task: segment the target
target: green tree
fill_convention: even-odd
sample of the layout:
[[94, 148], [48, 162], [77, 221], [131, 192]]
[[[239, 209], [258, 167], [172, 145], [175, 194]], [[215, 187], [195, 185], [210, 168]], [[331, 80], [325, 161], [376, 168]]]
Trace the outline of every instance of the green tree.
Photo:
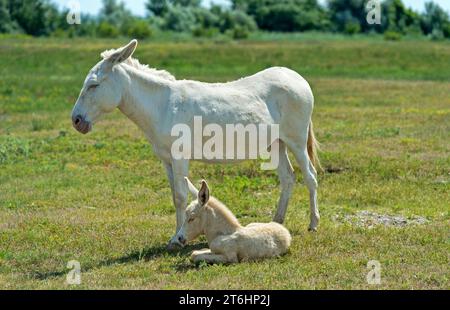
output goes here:
[[117, 0], [103, 0], [103, 6], [100, 12], [99, 17], [100, 21], [105, 21], [116, 26], [117, 27], [121, 27], [123, 23], [128, 21], [133, 18], [132, 14], [125, 6], [124, 2], [117, 3]]
[[120, 33], [118, 28], [115, 26], [111, 24], [106, 21], [102, 21], [98, 26], [97, 32], [100, 37], [107, 38], [114, 38], [118, 37]]
[[164, 16], [164, 22], [163, 29], [170, 30], [180, 32], [189, 32], [195, 29], [196, 25], [196, 18], [192, 8], [185, 8], [178, 5], [173, 6], [169, 6], [168, 10]]
[[111, 28], [116, 28], [119, 32], [121, 34], [125, 36], [129, 36], [130, 31], [137, 31], [136, 26], [143, 31], [142, 24], [136, 25], [139, 23], [139, 19], [133, 15], [125, 6], [124, 2], [119, 2], [116, 0], [103, 0], [103, 6], [100, 12], [99, 17], [100, 22], [103, 23], [102, 28], [104, 33], [110, 33], [111, 37], [115, 35], [115, 31]]
[[169, 0], [172, 5], [178, 5], [184, 7], [200, 7], [201, 3], [201, 0]]
[[405, 7], [402, 0], [385, 0], [382, 5], [382, 25], [380, 31], [384, 32], [387, 31], [403, 33], [404, 34], [408, 32], [420, 31], [420, 19], [419, 15], [412, 10]]
[[257, 30], [257, 25], [253, 17], [240, 10], [227, 10], [220, 13], [220, 28], [223, 33], [228, 30], [240, 29], [235, 32], [245, 32], [243, 31], [251, 32]]
[[191, 9], [196, 21], [196, 24], [201, 27], [206, 28], [216, 28], [219, 26], [220, 22], [220, 16], [217, 15], [213, 13], [209, 10], [205, 8], [199, 7], [192, 7]]
[[146, 9], [149, 11], [150, 15], [157, 16], [162, 16], [167, 12], [168, 8], [168, 4], [167, 0], [148, 0], [146, 4]]
[[146, 7], [150, 14], [150, 15], [157, 16], [162, 16], [166, 13], [167, 13], [170, 6], [178, 6], [188, 8], [199, 8], [201, 5], [202, 0], [148, 0], [146, 3]]
[[20, 0], [8, 0], [10, 18], [17, 23], [18, 26], [26, 33], [34, 36], [47, 35], [54, 30], [54, 18], [58, 13], [56, 7], [47, 0], [30, 0], [26, 1]]
[[138, 19], [136, 19], [129, 28], [128, 31], [128, 36], [134, 38], [143, 40], [148, 38], [152, 36], [152, 31], [147, 21]]
[[9, 10], [8, 1], [9, 0], [0, 0], [0, 33], [10, 33], [14, 31], [17, 27], [11, 18]]
[[431, 35], [436, 38], [441, 37], [450, 37], [450, 23], [449, 16], [439, 5], [432, 2], [426, 2], [425, 5], [425, 10], [421, 17], [421, 27], [425, 35]]
[[369, 30], [373, 26], [368, 24], [366, 20], [367, 13], [365, 8], [366, 2], [365, 0], [328, 0], [328, 7], [333, 30], [341, 32], [349, 32], [350, 29], [352, 33], [356, 30], [360, 31], [364, 31]]
[[327, 26], [327, 17], [325, 9], [319, 5], [317, 0], [245, 0], [232, 0], [232, 8], [236, 10], [241, 10], [254, 17], [259, 28], [272, 31], [299, 31], [315, 29], [325, 29]]

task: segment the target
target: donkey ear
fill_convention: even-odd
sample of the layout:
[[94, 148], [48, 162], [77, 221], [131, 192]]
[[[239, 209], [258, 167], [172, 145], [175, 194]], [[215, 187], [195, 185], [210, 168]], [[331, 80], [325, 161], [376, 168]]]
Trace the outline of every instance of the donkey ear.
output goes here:
[[126, 60], [133, 55], [134, 51], [135, 51], [138, 44], [138, 42], [135, 38], [131, 41], [125, 46], [121, 48], [120, 48], [108, 57], [108, 61], [109, 61], [114, 65], [118, 64]]
[[186, 182], [188, 186], [189, 191], [194, 198], [197, 198], [199, 192], [187, 177], [185, 177]]
[[198, 200], [202, 206], [207, 204], [210, 195], [209, 194], [209, 188], [205, 180], [202, 180], [200, 192], [199, 190], [198, 195]]

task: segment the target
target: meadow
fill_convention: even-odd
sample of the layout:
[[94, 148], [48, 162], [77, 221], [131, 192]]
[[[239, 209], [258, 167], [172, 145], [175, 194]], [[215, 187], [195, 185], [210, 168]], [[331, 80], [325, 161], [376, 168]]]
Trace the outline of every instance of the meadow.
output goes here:
[[[203, 238], [180, 251], [168, 252], [165, 247], [175, 228], [175, 211], [164, 169], [140, 131], [127, 119], [117, 111], [95, 126], [90, 134], [82, 136], [71, 127], [70, 113], [88, 71], [99, 59], [100, 51], [121, 46], [126, 40], [0, 38], [0, 289], [95, 289], [99, 288], [186, 289], [450, 289], [449, 239], [450, 209], [450, 43], [419, 40], [391, 42], [375, 39], [353, 39], [306, 36], [294, 40], [251, 40], [236, 42], [165, 42], [155, 41], [141, 42], [135, 55], [143, 63], [169, 71], [179, 78], [213, 81], [233, 80], [273, 65], [286, 66], [299, 72], [310, 82], [315, 94], [314, 126], [322, 145], [321, 158], [325, 170], [319, 174], [319, 202], [321, 221], [317, 234], [308, 232], [308, 195], [295, 164], [298, 181], [288, 209], [286, 226], [294, 236], [290, 253], [280, 258], [232, 265], [196, 266], [189, 261], [189, 251], [207, 246]], [[271, 221], [279, 194], [276, 172], [260, 170], [258, 161], [238, 165], [207, 165], [193, 162], [190, 171], [191, 180], [207, 179], [213, 194], [227, 204], [242, 223]], [[427, 220], [424, 224], [400, 226], [360, 225], [342, 220], [361, 211], [412, 218], [419, 215]], [[83, 279], [80, 285], [66, 284], [67, 264], [70, 260], [80, 261]], [[366, 280], [369, 260], [378, 260], [381, 265], [381, 285], [369, 285]]]

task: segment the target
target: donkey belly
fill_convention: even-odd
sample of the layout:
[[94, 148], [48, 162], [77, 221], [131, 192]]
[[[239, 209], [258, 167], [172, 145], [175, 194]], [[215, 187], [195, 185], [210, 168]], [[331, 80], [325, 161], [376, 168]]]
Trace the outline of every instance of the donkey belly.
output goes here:
[[267, 145], [263, 146], [266, 152], [272, 137], [277, 138], [277, 132], [272, 127], [275, 122], [267, 106], [266, 102], [250, 94], [241, 94], [225, 98], [219, 94], [210, 98], [208, 102], [196, 103], [192, 106], [193, 110], [186, 124], [189, 126], [191, 133], [191, 159], [211, 163], [234, 163], [249, 160], [257, 159], [261, 157], [260, 146], [263, 145], [262, 141], [266, 141]]

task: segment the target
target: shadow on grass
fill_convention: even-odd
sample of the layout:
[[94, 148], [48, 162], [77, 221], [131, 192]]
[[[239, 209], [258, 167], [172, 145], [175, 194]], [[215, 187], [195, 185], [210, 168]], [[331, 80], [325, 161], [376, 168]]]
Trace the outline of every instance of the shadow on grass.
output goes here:
[[[139, 251], [135, 251], [120, 257], [107, 259], [96, 264], [88, 265], [89, 266], [83, 265], [80, 272], [87, 272], [94, 269], [119, 264], [123, 264], [141, 261], [149, 261], [157, 258], [166, 256], [175, 257], [188, 257], [192, 251], [209, 247], [206, 243], [202, 242], [197, 244], [185, 246], [186, 247], [176, 250], [168, 250], [166, 244], [153, 246]], [[38, 280], [45, 280], [62, 276], [67, 275], [70, 270], [65, 268], [64, 270], [43, 272], [36, 271], [31, 274], [31, 277]], [[180, 264], [174, 264], [174, 270], [181, 272], [196, 268], [195, 264], [191, 263], [186, 263], [184, 259]]]

